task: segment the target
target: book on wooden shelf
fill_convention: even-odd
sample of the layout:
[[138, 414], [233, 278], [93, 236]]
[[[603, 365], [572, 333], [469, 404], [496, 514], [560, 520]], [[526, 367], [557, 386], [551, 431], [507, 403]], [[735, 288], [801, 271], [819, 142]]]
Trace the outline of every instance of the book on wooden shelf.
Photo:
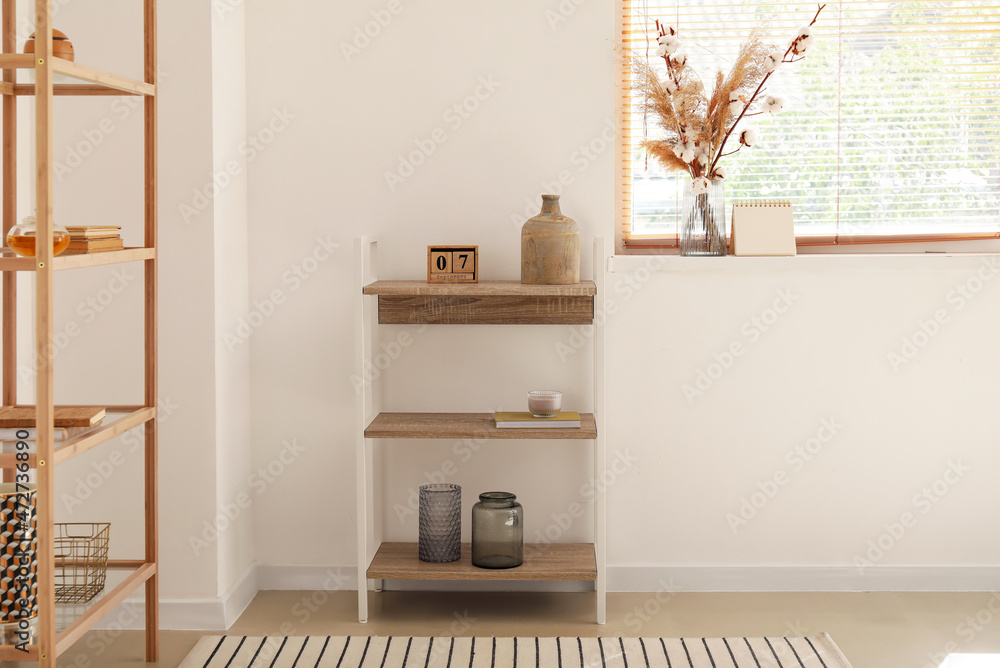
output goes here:
[[[32, 442], [37, 441], [37, 429], [33, 427], [28, 428], [0, 428], [0, 441], [27, 441]], [[53, 441], [65, 441], [89, 430], [91, 427], [56, 427], [53, 432]], [[25, 432], [29, 435], [24, 436]]]
[[[54, 406], [54, 426], [63, 428], [76, 427], [92, 427], [102, 422], [106, 413], [106, 409], [102, 407], [84, 407]], [[0, 411], [0, 428], [8, 429], [35, 428], [36, 412], [34, 406], [1, 406]]]
[[66, 228], [72, 240], [102, 238], [116, 238], [120, 236], [121, 226], [70, 226]]
[[507, 412], [495, 411], [495, 420], [497, 428], [581, 428], [580, 414], [574, 411], [570, 412], [561, 412], [553, 417], [535, 417], [529, 412]]
[[71, 239], [66, 251], [66, 253], [82, 253], [102, 251], [122, 250], [124, 248], [123, 239], [117, 238], [89, 239], [79, 240]]

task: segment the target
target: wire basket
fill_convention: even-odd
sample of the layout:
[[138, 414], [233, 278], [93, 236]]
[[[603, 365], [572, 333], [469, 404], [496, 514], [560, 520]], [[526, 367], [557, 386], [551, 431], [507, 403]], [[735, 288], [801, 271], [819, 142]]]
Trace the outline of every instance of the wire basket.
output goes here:
[[54, 527], [55, 559], [56, 563], [55, 578], [56, 603], [88, 603], [105, 588], [110, 528], [110, 523], [55, 523]]

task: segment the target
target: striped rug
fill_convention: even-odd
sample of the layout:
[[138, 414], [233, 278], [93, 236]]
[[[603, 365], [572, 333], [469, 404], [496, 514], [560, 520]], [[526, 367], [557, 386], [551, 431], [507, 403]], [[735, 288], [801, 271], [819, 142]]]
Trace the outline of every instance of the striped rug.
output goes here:
[[401, 637], [317, 637], [261, 637], [215, 636], [202, 638], [179, 668], [735, 668], [851, 668], [827, 634], [801, 638], [585, 638]]

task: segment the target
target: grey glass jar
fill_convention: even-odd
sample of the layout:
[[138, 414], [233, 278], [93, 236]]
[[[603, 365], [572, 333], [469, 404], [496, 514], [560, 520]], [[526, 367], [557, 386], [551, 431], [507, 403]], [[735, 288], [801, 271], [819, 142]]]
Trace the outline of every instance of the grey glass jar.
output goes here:
[[508, 492], [486, 492], [479, 495], [480, 501], [473, 506], [472, 515], [472, 564], [478, 567], [499, 569], [520, 566], [523, 561], [523, 508], [516, 500], [516, 496]]
[[422, 485], [419, 490], [419, 531], [418, 554], [421, 561], [442, 563], [459, 560], [461, 556], [461, 488], [458, 484], [441, 484]]

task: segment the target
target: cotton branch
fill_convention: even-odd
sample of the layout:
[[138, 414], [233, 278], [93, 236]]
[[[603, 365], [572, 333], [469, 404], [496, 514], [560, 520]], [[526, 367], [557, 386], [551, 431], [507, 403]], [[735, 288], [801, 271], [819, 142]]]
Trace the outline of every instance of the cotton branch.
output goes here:
[[[773, 72], [770, 72], [765, 75], [751, 97], [749, 103], [746, 104], [735, 121], [725, 135], [719, 147], [717, 156], [708, 169], [710, 175], [723, 155], [722, 152], [727, 141], [741, 120], [747, 115], [747, 111], [755, 101]], [[798, 62], [794, 59], [789, 59], [789, 54], [792, 53], [799, 39], [795, 38], [791, 43], [786, 50], [783, 58], [781, 62]], [[811, 26], [815, 24], [819, 15], [826, 6], [826, 4], [818, 5], [817, 11], [812, 20], [807, 26]]]

